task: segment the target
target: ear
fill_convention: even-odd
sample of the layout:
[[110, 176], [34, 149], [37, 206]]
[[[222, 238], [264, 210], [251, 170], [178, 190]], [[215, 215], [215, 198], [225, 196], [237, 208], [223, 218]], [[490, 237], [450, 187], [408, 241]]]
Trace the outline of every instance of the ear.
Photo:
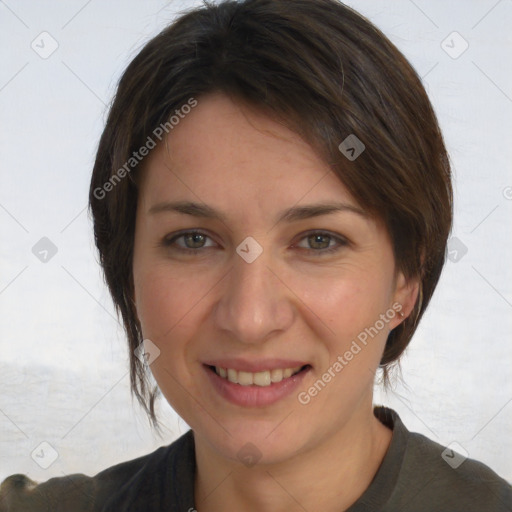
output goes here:
[[389, 323], [390, 329], [394, 329], [398, 325], [404, 321], [412, 313], [418, 297], [420, 286], [420, 278], [416, 277], [407, 279], [400, 270], [397, 274], [392, 308], [397, 311], [397, 315]]

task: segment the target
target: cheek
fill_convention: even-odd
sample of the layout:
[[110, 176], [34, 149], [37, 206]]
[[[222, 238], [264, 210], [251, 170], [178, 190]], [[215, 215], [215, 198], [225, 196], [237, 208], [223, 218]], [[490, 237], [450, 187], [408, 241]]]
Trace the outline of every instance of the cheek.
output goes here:
[[[389, 331], [389, 324], [381, 325], [380, 316], [390, 309], [392, 294], [392, 282], [388, 275], [374, 267], [367, 266], [358, 270], [353, 267], [324, 278], [296, 279], [295, 284], [304, 298], [303, 319], [309, 314], [311, 328], [320, 342], [317, 352], [319, 355], [316, 379], [330, 369], [336, 375], [329, 390], [318, 403], [322, 404], [334, 400], [340, 389], [352, 389], [357, 396], [357, 391], [371, 385], [373, 374], [379, 363]], [[339, 371], [332, 366], [337, 360], [342, 366], [343, 370]], [[310, 309], [314, 314], [306, 313]], [[327, 380], [332, 377], [326, 374]], [[379, 328], [375, 329], [376, 321]]]
[[213, 294], [220, 277], [210, 272], [198, 270], [192, 272], [177, 268], [161, 262], [153, 261], [148, 264], [134, 269], [135, 294], [137, 311], [141, 324], [143, 336], [154, 342], [171, 365], [176, 366], [186, 360], [190, 360], [194, 357], [190, 352], [194, 346], [190, 342], [208, 321], [209, 293]]
[[142, 268], [134, 268], [134, 276], [136, 305], [144, 336], [159, 341], [175, 328], [179, 322], [192, 308], [196, 295], [197, 284], [193, 277], [180, 278], [172, 273], [163, 265], [153, 263]]
[[319, 321], [323, 321], [331, 330], [331, 335], [337, 339], [345, 339], [355, 336], [364, 328], [374, 324], [380, 314], [385, 312], [390, 306], [390, 299], [392, 290], [391, 283], [383, 274], [367, 268], [357, 271], [353, 268], [349, 271], [342, 271], [321, 277], [317, 276], [309, 278], [301, 276], [299, 279], [295, 278], [295, 289], [300, 290], [297, 294], [302, 298], [303, 302], [315, 315]]
[[200, 370], [194, 363], [193, 344], [189, 343], [194, 337], [204, 321], [204, 301], [200, 301], [205, 292], [205, 277], [200, 275], [179, 275], [168, 266], [153, 262], [144, 269], [135, 269], [134, 276], [137, 310], [141, 324], [143, 336], [156, 344], [161, 352], [151, 365], [151, 372], [167, 401], [179, 415], [190, 425], [195, 425], [195, 420], [204, 414], [200, 393], [196, 388], [195, 372]]

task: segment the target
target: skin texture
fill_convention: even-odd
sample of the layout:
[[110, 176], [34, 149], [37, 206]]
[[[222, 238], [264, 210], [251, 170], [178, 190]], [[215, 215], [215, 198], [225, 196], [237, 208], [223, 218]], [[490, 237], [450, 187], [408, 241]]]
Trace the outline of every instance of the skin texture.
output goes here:
[[[308, 510], [339, 511], [351, 506], [370, 484], [389, 446], [392, 432], [372, 415], [373, 380], [390, 330], [403, 320], [398, 314], [306, 405], [299, 403], [296, 392], [267, 407], [244, 407], [229, 403], [212, 388], [202, 361], [223, 357], [241, 357], [246, 359], [281, 358], [304, 361], [312, 365], [298, 391], [306, 390], [349, 349], [358, 334], [374, 324], [395, 303], [401, 304], [406, 317], [412, 309], [417, 295], [417, 282], [407, 282], [396, 268], [390, 239], [380, 221], [348, 210], [292, 222], [275, 223], [280, 211], [291, 207], [324, 202], [340, 202], [360, 208], [334, 173], [298, 135], [267, 117], [218, 93], [199, 98], [198, 105], [170, 133], [167, 147], [161, 144], [147, 157], [140, 183], [133, 266], [136, 309], [145, 335], [160, 349], [160, 356], [150, 365], [154, 376], [168, 402], [194, 431], [197, 458], [196, 507], [199, 512], [227, 510]], [[170, 211], [148, 212], [159, 203], [177, 200], [204, 203], [224, 213], [225, 220], [207, 219]], [[250, 265], [235, 252], [238, 245], [250, 235], [264, 250]], [[236, 455], [248, 441], [256, 446], [261, 456], [257, 464], [247, 468]], [[198, 239], [178, 238], [172, 246], [162, 244], [180, 231], [191, 229], [207, 235]], [[313, 229], [332, 236], [317, 240], [310, 236]], [[339, 247], [335, 252], [325, 254], [325, 247]], [[177, 250], [190, 247], [190, 254]]]

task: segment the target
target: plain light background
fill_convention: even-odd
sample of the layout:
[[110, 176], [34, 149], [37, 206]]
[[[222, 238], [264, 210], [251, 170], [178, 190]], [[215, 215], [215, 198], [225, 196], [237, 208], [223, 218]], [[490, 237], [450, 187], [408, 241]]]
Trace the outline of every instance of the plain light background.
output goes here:
[[[38, 481], [75, 472], [93, 474], [113, 464], [142, 455], [177, 438], [189, 428], [164, 402], [159, 404], [165, 429], [164, 438], [156, 437], [138, 406], [130, 398], [127, 348], [100, 271], [86, 208], [89, 180], [97, 144], [118, 77], [143, 44], [165, 27], [181, 9], [200, 4], [192, 1], [70, 1], [0, 0], [0, 396], [0, 480], [13, 473], [24, 473]], [[509, 370], [512, 360], [512, 232], [510, 225], [512, 206], [512, 86], [511, 49], [512, 1], [353, 0], [347, 3], [373, 21], [406, 55], [422, 77], [439, 118], [453, 163], [455, 195], [455, 221], [448, 262], [430, 307], [402, 361], [404, 386], [399, 381], [391, 394], [376, 390], [375, 401], [397, 409], [407, 427], [446, 446], [452, 443], [512, 482], [512, 383]], [[46, 236], [58, 251], [45, 262], [39, 260], [36, 244]], [[35, 461], [47, 464], [57, 458], [46, 470]]]

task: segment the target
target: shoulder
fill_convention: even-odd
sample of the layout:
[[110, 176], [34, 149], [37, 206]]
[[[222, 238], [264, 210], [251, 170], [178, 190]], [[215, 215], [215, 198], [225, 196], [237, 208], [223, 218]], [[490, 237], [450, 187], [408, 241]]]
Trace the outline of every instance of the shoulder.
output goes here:
[[96, 510], [92, 507], [95, 488], [94, 479], [82, 474], [75, 474], [52, 479], [40, 484], [21, 474], [15, 474], [4, 480], [0, 486], [0, 512], [40, 512], [70, 510], [75, 505], [77, 512]]
[[25, 475], [17, 474], [10, 476], [0, 484], [0, 512], [91, 512], [102, 511], [106, 503], [122, 489], [141, 481], [145, 481], [158, 475], [167, 464], [169, 460], [176, 452], [190, 441], [190, 431], [168, 446], [162, 447], [147, 455], [109, 467], [92, 477], [81, 474], [73, 474], [51, 479], [42, 483], [35, 482]]
[[[403, 497], [413, 503], [428, 503], [428, 510], [444, 510], [469, 512], [474, 511], [499, 512], [512, 511], [512, 486], [486, 465], [474, 459], [469, 458], [453, 449], [442, 445], [421, 434], [407, 432], [407, 445], [402, 463], [399, 482]], [[460, 451], [465, 451], [461, 446]]]

